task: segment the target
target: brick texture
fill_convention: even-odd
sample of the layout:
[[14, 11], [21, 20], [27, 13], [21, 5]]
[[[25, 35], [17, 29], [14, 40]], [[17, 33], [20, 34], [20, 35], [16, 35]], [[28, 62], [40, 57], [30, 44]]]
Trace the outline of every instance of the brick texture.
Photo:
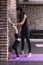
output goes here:
[[24, 7], [24, 9], [25, 13], [26, 12], [28, 19], [28, 24], [30, 29], [35, 30], [33, 29], [38, 30], [43, 30], [43, 6], [28, 6]]
[[[17, 22], [17, 18], [16, 7], [16, 0], [11, 1], [13, 0], [8, 0], [8, 9], [7, 7], [8, 11], [8, 15], [10, 18], [12, 22]], [[11, 46], [14, 42], [15, 37], [14, 36], [15, 31], [12, 25], [9, 23], [9, 46]]]
[[0, 0], [0, 60], [6, 60], [7, 58], [7, 0]]
[[16, 0], [11, 1], [13, 0], [0, 0], [0, 60], [4, 60], [8, 59], [7, 56], [8, 58], [7, 52], [8, 54], [8, 48], [9, 46], [7, 45], [12, 45], [12, 44], [14, 41], [14, 32], [15, 34], [13, 26], [9, 23], [7, 18], [10, 17], [12, 21], [13, 22], [17, 21], [16, 10]]

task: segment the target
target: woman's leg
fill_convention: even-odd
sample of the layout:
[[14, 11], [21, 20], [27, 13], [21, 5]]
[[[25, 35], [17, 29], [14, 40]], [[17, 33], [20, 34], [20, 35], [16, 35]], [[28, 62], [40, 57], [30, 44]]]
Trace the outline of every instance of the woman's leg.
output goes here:
[[30, 36], [28, 31], [28, 29], [25, 33], [26, 40], [28, 44], [28, 47], [29, 53], [27, 57], [31, 57], [31, 47]]
[[24, 39], [21, 39], [21, 54], [24, 54]]
[[24, 36], [22, 31], [21, 36], [21, 52], [19, 53], [24, 54]]
[[26, 37], [26, 40], [28, 44], [29, 54], [31, 51], [31, 44], [29, 39], [27, 35]]

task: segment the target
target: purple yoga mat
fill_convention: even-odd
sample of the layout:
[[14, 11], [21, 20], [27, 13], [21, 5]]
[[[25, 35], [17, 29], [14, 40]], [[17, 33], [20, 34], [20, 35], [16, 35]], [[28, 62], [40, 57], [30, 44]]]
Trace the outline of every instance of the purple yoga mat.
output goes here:
[[32, 54], [31, 58], [27, 58], [27, 56], [26, 58], [27, 54], [21, 55], [19, 55], [19, 59], [16, 59], [16, 55], [12, 55], [14, 54], [10, 55], [8, 62], [9, 61], [43, 61], [43, 54]]

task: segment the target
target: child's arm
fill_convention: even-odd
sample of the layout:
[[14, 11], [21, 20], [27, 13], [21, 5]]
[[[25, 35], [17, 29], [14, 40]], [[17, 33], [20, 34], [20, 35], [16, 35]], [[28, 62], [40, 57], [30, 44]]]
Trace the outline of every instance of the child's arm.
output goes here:
[[16, 34], [18, 34], [18, 31], [16, 26], [12, 23], [10, 18], [8, 18], [10, 24], [12, 24], [15, 30]]

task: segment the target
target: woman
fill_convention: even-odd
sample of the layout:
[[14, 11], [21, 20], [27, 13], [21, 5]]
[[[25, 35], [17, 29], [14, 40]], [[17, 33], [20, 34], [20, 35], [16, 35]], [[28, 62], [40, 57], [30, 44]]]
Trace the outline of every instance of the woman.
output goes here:
[[27, 15], [24, 13], [22, 8], [21, 7], [17, 7], [17, 12], [19, 20], [19, 22], [13, 24], [16, 25], [20, 25], [21, 27], [21, 53], [24, 54], [24, 38], [26, 38], [28, 44], [28, 48], [29, 52], [27, 56], [27, 57], [31, 57], [31, 44], [29, 38], [30, 40], [29, 28], [28, 30], [27, 19]]

